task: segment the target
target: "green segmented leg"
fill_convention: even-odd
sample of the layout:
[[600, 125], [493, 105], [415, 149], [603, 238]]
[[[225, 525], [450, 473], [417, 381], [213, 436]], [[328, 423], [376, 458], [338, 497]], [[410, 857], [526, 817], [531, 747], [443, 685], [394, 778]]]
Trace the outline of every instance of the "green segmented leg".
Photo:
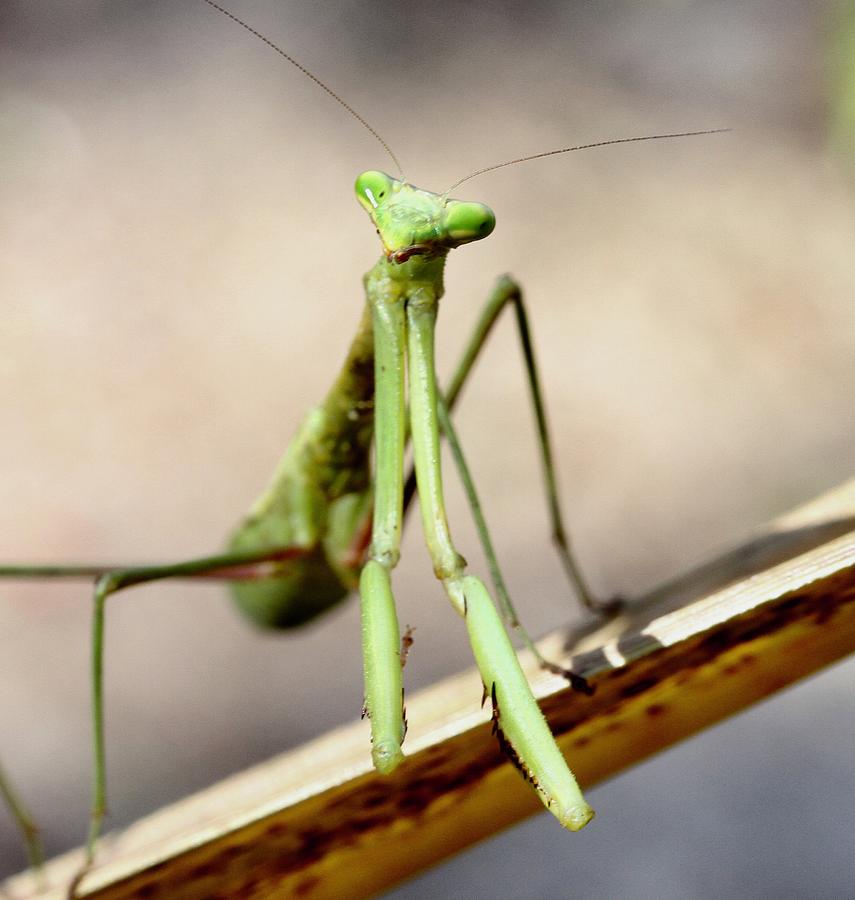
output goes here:
[[380, 773], [390, 773], [404, 758], [400, 748], [404, 738], [403, 688], [400, 652], [400, 633], [391, 586], [391, 572], [398, 562], [403, 513], [403, 458], [406, 438], [405, 397], [405, 328], [403, 303], [374, 302], [380, 293], [371, 283], [373, 273], [369, 273], [366, 280], [375, 338], [375, 489], [371, 544], [360, 581], [365, 692], [365, 710], [370, 719], [373, 763]]
[[44, 863], [44, 852], [38, 829], [31, 815], [12, 786], [2, 766], [0, 766], [0, 796], [11, 814], [22, 837], [30, 867], [39, 872]]
[[72, 883], [69, 896], [73, 897], [76, 886], [94, 862], [95, 850], [106, 813], [106, 759], [104, 699], [103, 688], [104, 660], [105, 610], [107, 599], [120, 590], [149, 582], [171, 578], [196, 577], [225, 572], [233, 576], [242, 568], [274, 559], [279, 560], [287, 557], [299, 558], [299, 549], [274, 553], [227, 553], [159, 566], [129, 568], [105, 573], [97, 579], [94, 591], [91, 646], [91, 682], [93, 761], [92, 801], [84, 864]]
[[487, 692], [492, 697], [497, 724], [513, 755], [513, 761], [533, 784], [544, 804], [563, 826], [572, 831], [581, 830], [594, 816], [560, 750], [532, 693], [501, 620], [483, 583], [475, 576], [463, 576], [462, 582], [466, 603], [465, 617], [471, 645]]
[[448, 442], [463, 485], [495, 590], [499, 599], [499, 605], [506, 625], [516, 631], [541, 667], [568, 680], [574, 689], [589, 695], [594, 692], [584, 678], [544, 657], [527, 631], [520, 622], [510, 597], [493, 545], [473, 479], [444, 400], [438, 393], [437, 400], [437, 411], [440, 426]]

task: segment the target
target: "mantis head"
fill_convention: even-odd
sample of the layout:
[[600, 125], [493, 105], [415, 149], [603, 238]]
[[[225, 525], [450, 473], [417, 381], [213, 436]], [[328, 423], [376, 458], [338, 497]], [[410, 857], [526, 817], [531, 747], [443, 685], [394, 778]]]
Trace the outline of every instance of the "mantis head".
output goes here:
[[485, 204], [457, 200], [418, 188], [379, 171], [371, 170], [359, 175], [354, 186], [358, 201], [368, 213], [382, 241], [386, 256], [391, 262], [402, 263], [416, 255], [431, 257], [442, 256], [455, 247], [487, 237], [495, 228], [495, 214]]

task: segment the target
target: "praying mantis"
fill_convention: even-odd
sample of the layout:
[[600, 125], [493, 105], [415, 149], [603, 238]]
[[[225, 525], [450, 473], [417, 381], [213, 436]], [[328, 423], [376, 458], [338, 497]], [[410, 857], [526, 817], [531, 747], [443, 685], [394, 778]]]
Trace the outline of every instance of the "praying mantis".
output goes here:
[[[233, 539], [230, 552], [178, 565], [106, 573], [98, 582], [94, 641], [95, 799], [87, 851], [91, 860], [103, 817], [105, 781], [101, 660], [103, 619], [108, 596], [124, 585], [174, 576], [213, 573], [235, 581], [239, 605], [264, 624], [291, 625], [310, 619], [360, 585], [364, 610], [366, 705], [372, 728], [372, 755], [378, 771], [390, 771], [400, 762], [404, 728], [401, 695], [400, 634], [392, 600], [390, 573], [397, 559], [404, 500], [403, 451], [409, 426], [414, 452], [424, 526], [435, 568], [456, 611], [465, 619], [490, 704], [515, 758], [560, 822], [573, 831], [585, 825], [592, 814], [555, 746], [521, 676], [503, 627], [481, 580], [464, 572], [444, 519], [442, 483], [437, 450], [441, 429], [450, 441], [465, 481], [469, 480], [448, 413], [494, 318], [504, 308], [516, 309], [525, 345], [527, 326], [518, 285], [505, 279], [497, 286], [467, 360], [443, 396], [437, 390], [433, 368], [433, 331], [445, 257], [452, 248], [489, 236], [494, 222], [489, 208], [418, 190], [403, 180], [370, 169], [357, 180], [357, 197], [381, 235], [384, 255], [367, 277], [369, 307], [344, 369], [323, 410], [310, 416], [280, 467], [274, 489], [263, 497]], [[558, 516], [549, 448], [534, 360], [529, 358], [529, 376], [535, 403], [553, 515]], [[589, 606], [595, 605], [564, 542], [562, 554], [579, 594]], [[497, 586], [507, 624], [517, 624], [499, 577]], [[408, 357], [410, 421], [405, 420], [404, 357]], [[48, 575], [46, 568], [6, 569], [4, 575]], [[374, 489], [368, 477], [372, 435], [376, 441]], [[305, 471], [295, 460], [306, 452], [315, 459]], [[416, 234], [416, 220], [427, 224], [427, 236]], [[269, 516], [278, 507], [285, 516]], [[564, 535], [560, 517], [555, 530]], [[654, 135], [633, 140], [678, 136]], [[375, 401], [373, 368], [377, 368]]]

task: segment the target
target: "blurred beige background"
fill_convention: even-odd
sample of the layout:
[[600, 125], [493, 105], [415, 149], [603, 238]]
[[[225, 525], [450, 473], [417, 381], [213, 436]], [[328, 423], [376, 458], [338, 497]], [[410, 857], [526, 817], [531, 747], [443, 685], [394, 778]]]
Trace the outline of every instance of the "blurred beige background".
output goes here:
[[[828, 54], [839, 4], [830, 2], [434, 3], [423, 8], [381, 3], [310, 4], [235, 0], [233, 8], [337, 88], [391, 143], [414, 183], [439, 190], [481, 165], [572, 143], [663, 131], [732, 126], [733, 134], [605, 149], [506, 169], [467, 184], [461, 194], [490, 203], [499, 218], [494, 237], [451, 256], [441, 326], [440, 366], [447, 372], [496, 274], [512, 271], [526, 286], [575, 545], [598, 592], [636, 594], [745, 536], [753, 527], [853, 474], [852, 376], [855, 369], [855, 211], [852, 169], [828, 148]], [[378, 145], [312, 84], [199, 0], [137, 3], [20, 2], [0, 10], [0, 305], [0, 558], [11, 561], [178, 559], [215, 550], [265, 482], [301, 415], [325, 391], [361, 311], [361, 276], [377, 256], [376, 237], [350, 191], [359, 170], [389, 166]], [[584, 897], [843, 896], [854, 878], [852, 780], [851, 662], [597, 790], [599, 819], [584, 835], [568, 839], [546, 815], [396, 892], [396, 896], [567, 896], [571, 877]], [[108, 705], [111, 825], [116, 825], [359, 715], [361, 674], [355, 603], [294, 636], [260, 635], [242, 625], [217, 586], [162, 585], [123, 594], [109, 608]], [[88, 590], [85, 586], [0, 584], [0, 755], [42, 823], [51, 853], [80, 842], [84, 834], [88, 793]], [[550, 548], [518, 351], [508, 322], [483, 360], [457, 418], [520, 609], [536, 634], [568, 620], [567, 591]], [[418, 628], [406, 675], [410, 690], [470, 664], [465, 634], [436, 585], [414, 520], [396, 580], [402, 620]], [[481, 564], [459, 491], [449, 472], [454, 532], [474, 566]], [[0, 817], [1, 866], [9, 873], [23, 864], [17, 837]]]

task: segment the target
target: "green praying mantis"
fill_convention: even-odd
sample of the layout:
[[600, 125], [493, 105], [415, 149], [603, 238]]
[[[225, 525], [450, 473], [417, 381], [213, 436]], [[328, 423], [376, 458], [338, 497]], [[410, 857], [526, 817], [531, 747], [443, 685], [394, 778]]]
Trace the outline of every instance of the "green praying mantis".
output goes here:
[[[495, 321], [506, 308], [515, 312], [534, 409], [549, 507], [558, 551], [579, 598], [589, 609], [598, 609], [571, 554], [559, 505], [546, 418], [525, 309], [518, 284], [506, 277], [498, 281], [452, 380], [444, 391], [438, 389], [434, 365], [434, 331], [446, 257], [451, 249], [488, 237], [496, 222], [489, 207], [448, 197], [464, 181], [511, 162], [479, 170], [440, 195], [407, 184], [394, 154], [371, 126], [336, 94], [281, 49], [211, 0], [204, 1], [272, 47], [334, 98], [378, 140], [398, 170], [399, 178], [369, 170], [356, 179], [356, 196], [380, 236], [383, 254], [365, 278], [366, 308], [343, 367], [323, 403], [309, 413], [284, 456], [269, 487], [234, 534], [225, 553], [170, 565], [117, 569], [94, 566], [6, 566], [0, 572], [5, 577], [83, 576], [95, 578], [92, 656], [93, 750], [93, 800], [85, 866], [92, 864], [106, 809], [103, 676], [104, 622], [107, 599], [123, 588], [159, 579], [213, 575], [231, 581], [237, 606], [257, 624], [288, 629], [307, 622], [358, 590], [361, 599], [365, 710], [371, 724], [371, 757], [378, 772], [389, 773], [402, 761], [405, 732], [401, 639], [390, 576], [398, 561], [403, 516], [417, 484], [424, 533], [435, 571], [454, 609], [464, 618], [472, 649], [507, 752], [563, 827], [581, 829], [593, 815], [547, 727], [523, 675], [507, 634], [510, 627], [537, 653], [508, 596], [472, 482], [449, 413]], [[468, 573], [451, 537], [445, 513], [438, 445], [442, 434], [448, 441], [472, 508], [499, 604], [497, 608], [482, 580]], [[4, 777], [0, 777], [8, 804], [24, 833], [32, 860], [40, 856], [34, 825]], [[512, 163], [602, 145], [710, 133], [703, 131], [612, 140], [548, 151]], [[416, 478], [405, 478], [404, 455], [408, 440], [412, 445]], [[565, 673], [583, 691], [585, 684]]]

